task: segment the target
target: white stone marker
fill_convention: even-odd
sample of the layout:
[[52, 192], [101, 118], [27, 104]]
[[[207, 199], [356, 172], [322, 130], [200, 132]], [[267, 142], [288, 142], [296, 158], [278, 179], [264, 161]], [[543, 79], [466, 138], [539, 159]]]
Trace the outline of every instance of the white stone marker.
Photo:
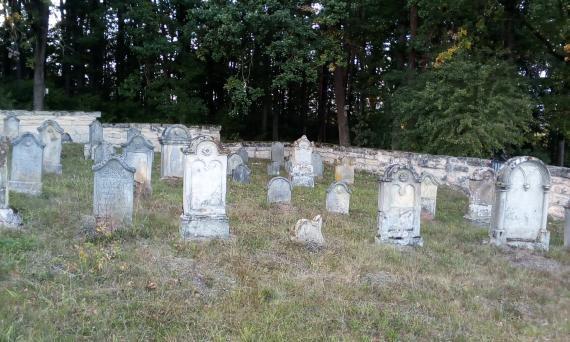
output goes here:
[[141, 135], [134, 135], [127, 143], [122, 145], [123, 149], [123, 154], [125, 162], [130, 166], [136, 169], [134, 177], [138, 191], [136, 192], [145, 195], [152, 194], [152, 185], [151, 181], [152, 171], [152, 166], [154, 158], [154, 146]]
[[0, 137], [0, 227], [13, 228], [18, 228], [22, 223], [22, 218], [9, 207], [9, 198], [8, 175], [8, 155], [10, 147], [9, 138], [7, 137]]
[[228, 156], [227, 174], [231, 176], [233, 172], [239, 165], [243, 165], [244, 163], [240, 155], [233, 153]]
[[421, 187], [421, 201], [422, 213], [424, 217], [431, 220], [431, 219], [435, 218], [436, 213], [437, 195], [438, 187], [440, 183], [434, 176], [428, 173], [424, 172], [420, 175]]
[[291, 241], [298, 243], [310, 245], [323, 246], [325, 245], [325, 240], [322, 234], [322, 218], [319, 214], [311, 220], [305, 219], [300, 219], [296, 224], [290, 231], [290, 237]]
[[17, 138], [19, 135], [20, 119], [14, 114], [8, 114], [4, 119], [4, 135], [11, 140]]
[[328, 212], [338, 213], [343, 214], [349, 214], [350, 201], [350, 197], [352, 192], [346, 183], [342, 182], [333, 182], [326, 191], [326, 208]]
[[481, 224], [488, 225], [490, 224], [495, 192], [495, 173], [492, 168], [477, 168], [469, 178], [469, 203], [468, 212], [464, 217], [468, 220]]
[[269, 204], [276, 203], [283, 203], [290, 204], [291, 202], [292, 186], [289, 180], [283, 177], [274, 177], [268, 182], [267, 187], [267, 200]]
[[193, 140], [190, 147], [184, 151], [185, 155], [185, 162], [183, 184], [183, 213], [181, 217], [180, 231], [182, 239], [205, 238], [229, 238], [229, 224], [226, 212], [226, 180], [227, 156], [220, 154], [218, 144], [210, 139], [199, 138]]
[[313, 142], [312, 144], [304, 134], [303, 136], [293, 143], [293, 154], [291, 160], [290, 180], [293, 186], [314, 187], [314, 172], [312, 162]]
[[313, 170], [315, 177], [320, 178], [322, 178], [324, 173], [324, 167], [321, 155], [317, 152], [313, 152], [312, 155], [312, 162]]
[[533, 157], [525, 157], [510, 158], [500, 170], [498, 174], [495, 189], [495, 202], [493, 210], [489, 235], [492, 243], [496, 245], [506, 245], [531, 249], [548, 250], [550, 234], [547, 230], [547, 215], [549, 202], [548, 195], [551, 185], [550, 173], [542, 161]]
[[93, 159], [93, 150], [99, 143], [103, 141], [103, 129], [102, 124], [98, 120], [94, 120], [89, 126], [89, 143], [85, 145], [84, 149], [84, 153], [85, 159], [89, 158]]
[[9, 186], [10, 191], [35, 195], [39, 195], [42, 191], [43, 157], [43, 153], [45, 145], [32, 133], [26, 132], [14, 140], [12, 144], [11, 168]]
[[169, 178], [171, 177], [182, 178], [184, 174], [184, 156], [183, 149], [189, 147], [191, 140], [191, 135], [189, 129], [183, 125], [173, 125], [166, 128], [159, 140], [161, 147], [161, 178]]
[[378, 233], [375, 240], [379, 243], [388, 243], [402, 245], [424, 245], [420, 233], [421, 199], [421, 187], [420, 178], [412, 167], [402, 164], [393, 164], [388, 166], [383, 176], [379, 178], [378, 217]]
[[134, 178], [135, 169], [131, 167], [121, 158], [114, 156], [93, 166], [94, 176], [93, 205], [93, 213], [98, 223], [102, 223], [111, 227], [117, 227], [125, 225], [130, 225], [132, 221], [133, 206]]
[[280, 166], [284, 165], [284, 146], [282, 143], [278, 142], [273, 142], [271, 148], [271, 162], [276, 163]]
[[342, 181], [349, 185], [354, 184], [354, 177], [355, 173], [354, 168], [354, 162], [352, 158], [348, 157], [343, 157], [339, 163], [335, 167], [335, 181]]
[[61, 174], [62, 172], [61, 158], [62, 144], [62, 135], [64, 131], [55, 120], [45, 120], [37, 130], [39, 131], [40, 139], [45, 146], [43, 154], [43, 162], [44, 172], [47, 173]]

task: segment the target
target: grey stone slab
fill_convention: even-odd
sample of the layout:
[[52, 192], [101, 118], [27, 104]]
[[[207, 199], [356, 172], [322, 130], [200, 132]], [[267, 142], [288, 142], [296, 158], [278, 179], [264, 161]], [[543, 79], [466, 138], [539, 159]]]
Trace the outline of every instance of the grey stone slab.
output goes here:
[[324, 237], [322, 233], [322, 218], [319, 214], [311, 220], [305, 219], [300, 219], [296, 224], [290, 231], [290, 237], [291, 241], [302, 244], [308, 245], [323, 246], [325, 245], [325, 241]]
[[9, 138], [4, 136], [0, 138], [0, 227], [11, 228], [17, 228], [21, 226], [22, 222], [20, 215], [10, 208], [9, 203], [8, 169], [8, 157], [10, 146]]
[[428, 219], [434, 219], [436, 215], [437, 195], [438, 187], [440, 183], [438, 179], [431, 174], [424, 172], [420, 176], [421, 186], [421, 200], [422, 216]]
[[43, 162], [44, 172], [47, 173], [61, 174], [62, 172], [61, 158], [62, 144], [62, 136], [64, 131], [55, 120], [47, 120], [42, 123], [42, 125], [37, 129], [39, 133], [40, 139], [45, 146], [43, 153]]
[[315, 177], [322, 178], [324, 173], [324, 166], [321, 155], [318, 153], [313, 151], [312, 156], [312, 162], [313, 170]]
[[20, 132], [20, 120], [17, 116], [13, 114], [8, 114], [4, 119], [4, 135], [8, 138], [12, 140], [18, 137]]
[[93, 203], [93, 214], [98, 222], [109, 228], [132, 225], [132, 221], [134, 190], [134, 177], [135, 169], [131, 167], [121, 158], [114, 156], [99, 163], [93, 166], [94, 178]]
[[350, 200], [351, 194], [352, 192], [346, 183], [342, 182], [333, 182], [329, 187], [326, 192], [326, 208], [328, 212], [343, 214], [349, 214]]
[[247, 165], [243, 164], [242, 164], [240, 165], [239, 165], [233, 170], [232, 175], [233, 181], [239, 183], [247, 184], [251, 183], [251, 171]]
[[248, 164], [249, 160], [249, 155], [247, 151], [244, 147], [241, 147], [237, 150], [236, 154], [237, 154], [241, 157], [244, 164]]
[[354, 162], [353, 158], [343, 157], [339, 164], [335, 165], [335, 180], [344, 182], [349, 185], [354, 184], [354, 179], [355, 171]]
[[161, 144], [161, 178], [182, 178], [184, 174], [184, 153], [181, 151], [189, 146], [192, 139], [189, 129], [183, 125], [173, 125], [166, 128], [159, 140]]
[[152, 193], [152, 166], [154, 158], [154, 146], [141, 135], [133, 135], [127, 143], [122, 145], [123, 149], [123, 157], [125, 161], [129, 166], [133, 167], [136, 171], [134, 175], [135, 182], [138, 194], [148, 195]]
[[303, 136], [293, 143], [293, 153], [291, 159], [291, 165], [289, 174], [293, 187], [297, 186], [306, 187], [314, 187], [314, 171], [312, 163], [313, 143], [312, 144], [304, 134]]
[[278, 142], [273, 142], [271, 148], [271, 161], [277, 163], [281, 166], [284, 162], [284, 146], [282, 143]]
[[127, 142], [131, 140], [131, 138], [137, 135], [142, 135], [141, 131], [139, 129], [132, 127], [127, 130]]
[[283, 177], [274, 177], [268, 182], [267, 189], [267, 200], [269, 204], [276, 203], [282, 203], [291, 204], [292, 186], [289, 180]]
[[570, 250], [570, 204], [569, 202], [565, 207], [565, 215], [564, 236], [564, 248], [568, 250]]
[[92, 157], [95, 165], [115, 155], [116, 153], [115, 147], [111, 144], [105, 141], [102, 141], [95, 145], [91, 154]]
[[267, 164], [267, 174], [270, 176], [279, 176], [280, 174], [280, 163], [276, 162], [269, 162], [271, 163]]
[[35, 195], [39, 195], [42, 190], [43, 160], [43, 153], [45, 145], [32, 133], [24, 133], [13, 141], [9, 187], [10, 191]]
[[227, 159], [228, 160], [227, 173], [229, 175], [230, 175], [234, 172], [232, 171], [239, 166], [244, 164], [242, 159], [241, 156], [235, 153], [231, 154], [230, 154]]
[[495, 180], [496, 176], [494, 170], [490, 168], [485, 167], [476, 169], [471, 175], [468, 180], [469, 200], [468, 212], [465, 216], [466, 219], [481, 225], [489, 226], [491, 218], [495, 192]]

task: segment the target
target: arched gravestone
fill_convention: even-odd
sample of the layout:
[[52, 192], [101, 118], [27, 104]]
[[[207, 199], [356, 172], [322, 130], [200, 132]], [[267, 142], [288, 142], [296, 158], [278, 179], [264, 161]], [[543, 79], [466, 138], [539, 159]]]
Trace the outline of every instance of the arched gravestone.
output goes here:
[[89, 126], [89, 144], [85, 146], [84, 153], [85, 159], [89, 158], [93, 159], [93, 151], [96, 146], [103, 141], [103, 128], [102, 124], [98, 120], [94, 120]]
[[115, 156], [93, 166], [94, 178], [93, 203], [93, 214], [98, 222], [103, 223], [108, 226], [114, 227], [124, 225], [130, 225], [132, 222], [133, 204], [134, 178], [135, 169], [126, 164], [124, 160]]
[[47, 173], [61, 174], [62, 172], [61, 158], [62, 142], [62, 135], [64, 131], [59, 125], [58, 123], [52, 120], [45, 120], [39, 128], [37, 128], [40, 135], [40, 139], [45, 146], [43, 154], [43, 162], [44, 172]]
[[234, 153], [229, 155], [227, 159], [228, 161], [227, 169], [227, 173], [228, 175], [232, 175], [233, 171], [240, 165], [244, 164], [242, 158], [238, 154]]
[[247, 165], [243, 164], [239, 165], [234, 169], [232, 173], [232, 177], [233, 181], [238, 183], [247, 184], [251, 183], [251, 171]]
[[229, 238], [229, 224], [226, 212], [226, 180], [227, 156], [221, 154], [218, 144], [212, 140], [201, 138], [193, 140], [189, 148], [184, 150], [185, 156], [185, 163], [183, 183], [183, 212], [180, 229], [182, 239], [203, 238]]
[[541, 160], [531, 157], [517, 157], [508, 160], [498, 172], [495, 188], [495, 201], [493, 208], [490, 231], [491, 242], [497, 245], [508, 245], [532, 249], [549, 250], [549, 233], [547, 229], [548, 194], [551, 186], [551, 179], [549, 171]]
[[440, 183], [433, 175], [423, 172], [420, 177], [421, 185], [421, 202], [422, 214], [425, 218], [430, 219], [435, 218], [436, 213], [437, 197], [437, 193], [438, 187]]
[[14, 113], [7, 115], [4, 119], [4, 135], [11, 140], [17, 138], [19, 135], [20, 120]]
[[335, 213], [345, 214], [349, 214], [350, 201], [350, 197], [352, 192], [346, 183], [342, 182], [333, 182], [329, 187], [326, 192], [326, 207], [327, 211]]
[[249, 155], [246, 149], [242, 146], [236, 151], [236, 155], [237, 154], [241, 157], [244, 164], [248, 164], [249, 160]]
[[9, 197], [8, 174], [8, 155], [10, 147], [9, 138], [5, 137], [0, 137], [0, 227], [17, 228], [22, 224], [22, 218], [9, 207]]
[[154, 158], [154, 146], [141, 135], [135, 135], [125, 144], [122, 145], [123, 149], [123, 156], [126, 163], [130, 166], [136, 169], [134, 177], [138, 191], [136, 192], [143, 194], [152, 194], [152, 188], [151, 178], [152, 172], [152, 165]]
[[314, 172], [312, 162], [313, 143], [311, 143], [305, 135], [304, 135], [293, 143], [293, 152], [291, 160], [290, 178], [293, 186], [314, 187]]
[[166, 178], [173, 177], [182, 178], [184, 174], [184, 154], [181, 150], [190, 146], [191, 136], [190, 131], [183, 125], [173, 125], [166, 128], [159, 140], [161, 147], [161, 178]]
[[142, 134], [140, 130], [136, 128], [132, 127], [127, 130], [127, 142], [133, 137], [137, 135], [141, 135]]
[[324, 167], [321, 155], [317, 152], [313, 152], [312, 155], [312, 162], [313, 170], [315, 177], [322, 178], [323, 176], [324, 171]]
[[45, 145], [33, 134], [27, 132], [15, 139], [12, 144], [11, 168], [9, 186], [10, 191], [35, 195], [41, 194], [42, 188], [43, 160], [43, 153]]
[[469, 187], [469, 202], [468, 211], [465, 217], [468, 220], [481, 224], [489, 225], [491, 218], [492, 210], [494, 201], [495, 187], [495, 173], [493, 169], [489, 168], [477, 168], [469, 178], [468, 189]]
[[105, 141], [101, 141], [101, 142], [94, 146], [92, 156], [93, 159], [95, 164], [99, 163], [107, 159], [116, 154], [115, 147], [111, 144]]
[[292, 186], [289, 180], [283, 177], [274, 177], [268, 182], [267, 187], [267, 200], [269, 204], [276, 203], [283, 203], [290, 204], [291, 200]]
[[386, 170], [384, 174], [379, 180], [378, 219], [378, 233], [375, 240], [380, 243], [387, 243], [403, 245], [417, 245], [421, 246], [423, 243], [420, 233], [421, 199], [421, 185], [419, 176], [411, 166], [400, 164], [392, 164]]

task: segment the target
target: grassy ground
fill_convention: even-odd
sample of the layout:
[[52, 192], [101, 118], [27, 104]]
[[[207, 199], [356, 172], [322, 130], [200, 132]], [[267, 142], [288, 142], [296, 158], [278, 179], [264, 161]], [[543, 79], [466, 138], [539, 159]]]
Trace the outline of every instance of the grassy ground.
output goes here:
[[[181, 183], [159, 181], [158, 158], [155, 162], [152, 197], [137, 203], [133, 228], [96, 240], [88, 240], [81, 232], [81, 214], [91, 214], [92, 178], [91, 163], [81, 159], [82, 146], [66, 145], [64, 149], [64, 176], [45, 176], [43, 193], [38, 199], [11, 193], [12, 206], [20, 211], [26, 224], [22, 232], [0, 231], [0, 341], [22, 340], [314, 340], [326, 338], [349, 340], [567, 340], [570, 335], [570, 253], [562, 251], [561, 224], [551, 224], [551, 251], [545, 254], [499, 249], [482, 243], [487, 234], [485, 229], [468, 225], [462, 217], [467, 205], [466, 198], [448, 189], [439, 190], [437, 220], [421, 224], [425, 247], [415, 249], [378, 245], [373, 242], [376, 229], [377, 184], [373, 175], [357, 174], [349, 216], [328, 215], [324, 208], [325, 189], [332, 180], [332, 170], [327, 168], [324, 180], [314, 189], [295, 188], [292, 211], [267, 206], [265, 162], [253, 160], [253, 183], [248, 185], [229, 183], [228, 208], [233, 239], [227, 241], [183, 242], [179, 240], [178, 227], [182, 204]], [[311, 218], [322, 213], [327, 248], [317, 253], [288, 242], [287, 230], [300, 218]]]

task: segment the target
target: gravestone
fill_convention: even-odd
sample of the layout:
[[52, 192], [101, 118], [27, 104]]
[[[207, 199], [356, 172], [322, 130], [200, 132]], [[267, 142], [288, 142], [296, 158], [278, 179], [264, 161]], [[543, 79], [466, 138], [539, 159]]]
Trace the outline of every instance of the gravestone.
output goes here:
[[482, 225], [489, 225], [491, 219], [492, 209], [494, 201], [495, 187], [495, 171], [490, 168], [480, 168], [475, 170], [469, 178], [468, 189], [469, 187], [469, 201], [468, 212], [465, 216], [466, 219]]
[[291, 200], [292, 186], [289, 180], [283, 177], [274, 177], [268, 182], [267, 189], [267, 200], [269, 204], [276, 203], [283, 203], [290, 204]]
[[184, 150], [185, 156], [185, 163], [183, 183], [183, 212], [180, 229], [182, 239], [205, 238], [229, 238], [229, 224], [226, 212], [226, 170], [228, 162], [226, 155], [220, 154], [218, 145], [214, 140], [200, 139], [194, 139], [189, 148]]
[[161, 145], [161, 178], [166, 178], [173, 177], [182, 178], [184, 174], [184, 154], [181, 150], [190, 146], [191, 136], [190, 131], [183, 125], [173, 125], [166, 128], [159, 140]]
[[509, 159], [499, 171], [495, 185], [495, 201], [491, 220], [490, 235], [491, 243], [498, 245], [507, 245], [532, 249], [549, 250], [549, 233], [547, 229], [548, 195], [551, 185], [551, 178], [548, 169], [539, 159], [524, 156]]
[[239, 148], [236, 153], [237, 154], [241, 157], [244, 164], [248, 164], [249, 160], [249, 156], [247, 151], [243, 146]]
[[132, 127], [130, 127], [127, 131], [127, 142], [131, 140], [131, 138], [137, 135], [141, 135], [141, 131], [139, 129]]
[[355, 175], [354, 167], [354, 163], [352, 158], [347, 157], [343, 157], [339, 163], [335, 167], [335, 181], [342, 181], [349, 185], [354, 184], [354, 173]]
[[10, 191], [35, 195], [40, 194], [42, 190], [43, 158], [43, 152], [45, 145], [32, 133], [26, 132], [14, 140], [12, 144], [11, 168], [9, 186]]
[[313, 152], [311, 158], [312, 156], [312, 162], [313, 170], [315, 177], [322, 178], [323, 176], [324, 171], [324, 167], [321, 155], [317, 152]]
[[271, 159], [272, 163], [277, 163], [281, 167], [284, 163], [284, 146], [282, 143], [278, 142], [273, 142], [271, 146]]
[[440, 183], [433, 175], [423, 172], [420, 177], [421, 185], [421, 199], [422, 217], [429, 219], [434, 219], [436, 214], [437, 194], [438, 187]]
[[564, 238], [564, 247], [565, 249], [570, 250], [570, 203], [567, 203], [564, 208], [565, 212], [565, 219]]
[[314, 187], [314, 172], [312, 162], [313, 143], [310, 142], [304, 134], [303, 136], [293, 143], [293, 153], [291, 158], [290, 175], [291, 182], [293, 186]]
[[59, 125], [58, 123], [52, 120], [45, 120], [37, 130], [39, 131], [40, 139], [45, 146], [43, 153], [43, 162], [44, 172], [47, 173], [61, 174], [62, 172], [61, 158], [62, 144], [62, 135], [64, 131]]
[[9, 137], [0, 137], [0, 226], [8, 228], [18, 228], [22, 223], [22, 218], [9, 207], [9, 197], [8, 174], [8, 155], [10, 147]]
[[111, 144], [105, 141], [101, 141], [101, 142], [94, 146], [92, 156], [95, 165], [107, 159], [116, 154], [115, 147]]
[[8, 114], [4, 119], [4, 135], [11, 140], [12, 140], [18, 137], [19, 135], [20, 120], [17, 116], [13, 114]]
[[343, 214], [349, 214], [350, 198], [352, 192], [345, 182], [333, 182], [329, 187], [326, 192], [326, 208], [328, 212]]
[[305, 219], [300, 219], [296, 224], [290, 231], [290, 237], [291, 241], [302, 244], [317, 246], [325, 246], [325, 240], [322, 234], [322, 218], [319, 214], [311, 220]]
[[152, 165], [154, 158], [154, 146], [141, 135], [135, 135], [125, 144], [122, 145], [123, 149], [123, 156], [126, 163], [136, 170], [134, 178], [137, 189], [137, 193], [147, 195], [152, 193], [152, 185], [151, 181], [152, 169]]
[[103, 141], [103, 128], [102, 124], [98, 120], [94, 120], [89, 126], [89, 144], [85, 145], [84, 154], [86, 159], [90, 158], [93, 159], [93, 156], [92, 156], [94, 148], [101, 142]]
[[275, 162], [269, 162], [271, 163], [267, 164], [267, 174], [270, 176], [279, 176], [280, 172], [280, 164]]
[[93, 166], [94, 178], [93, 203], [93, 213], [97, 222], [111, 228], [126, 225], [132, 224], [134, 181], [134, 177], [135, 169], [131, 167], [121, 158], [114, 156]]
[[393, 164], [388, 166], [383, 176], [379, 178], [378, 219], [378, 233], [375, 240], [379, 243], [388, 243], [400, 245], [424, 245], [420, 233], [421, 199], [421, 187], [420, 178], [412, 167], [404, 164]]
[[243, 164], [242, 164], [240, 165], [239, 165], [233, 170], [232, 175], [233, 181], [239, 183], [247, 184], [251, 183], [251, 171], [247, 165]]
[[234, 153], [232, 154], [230, 154], [227, 159], [228, 161], [227, 170], [227, 174], [230, 175], [232, 174], [234, 169], [238, 167], [236, 166], [242, 165], [244, 164], [242, 158], [238, 154]]

